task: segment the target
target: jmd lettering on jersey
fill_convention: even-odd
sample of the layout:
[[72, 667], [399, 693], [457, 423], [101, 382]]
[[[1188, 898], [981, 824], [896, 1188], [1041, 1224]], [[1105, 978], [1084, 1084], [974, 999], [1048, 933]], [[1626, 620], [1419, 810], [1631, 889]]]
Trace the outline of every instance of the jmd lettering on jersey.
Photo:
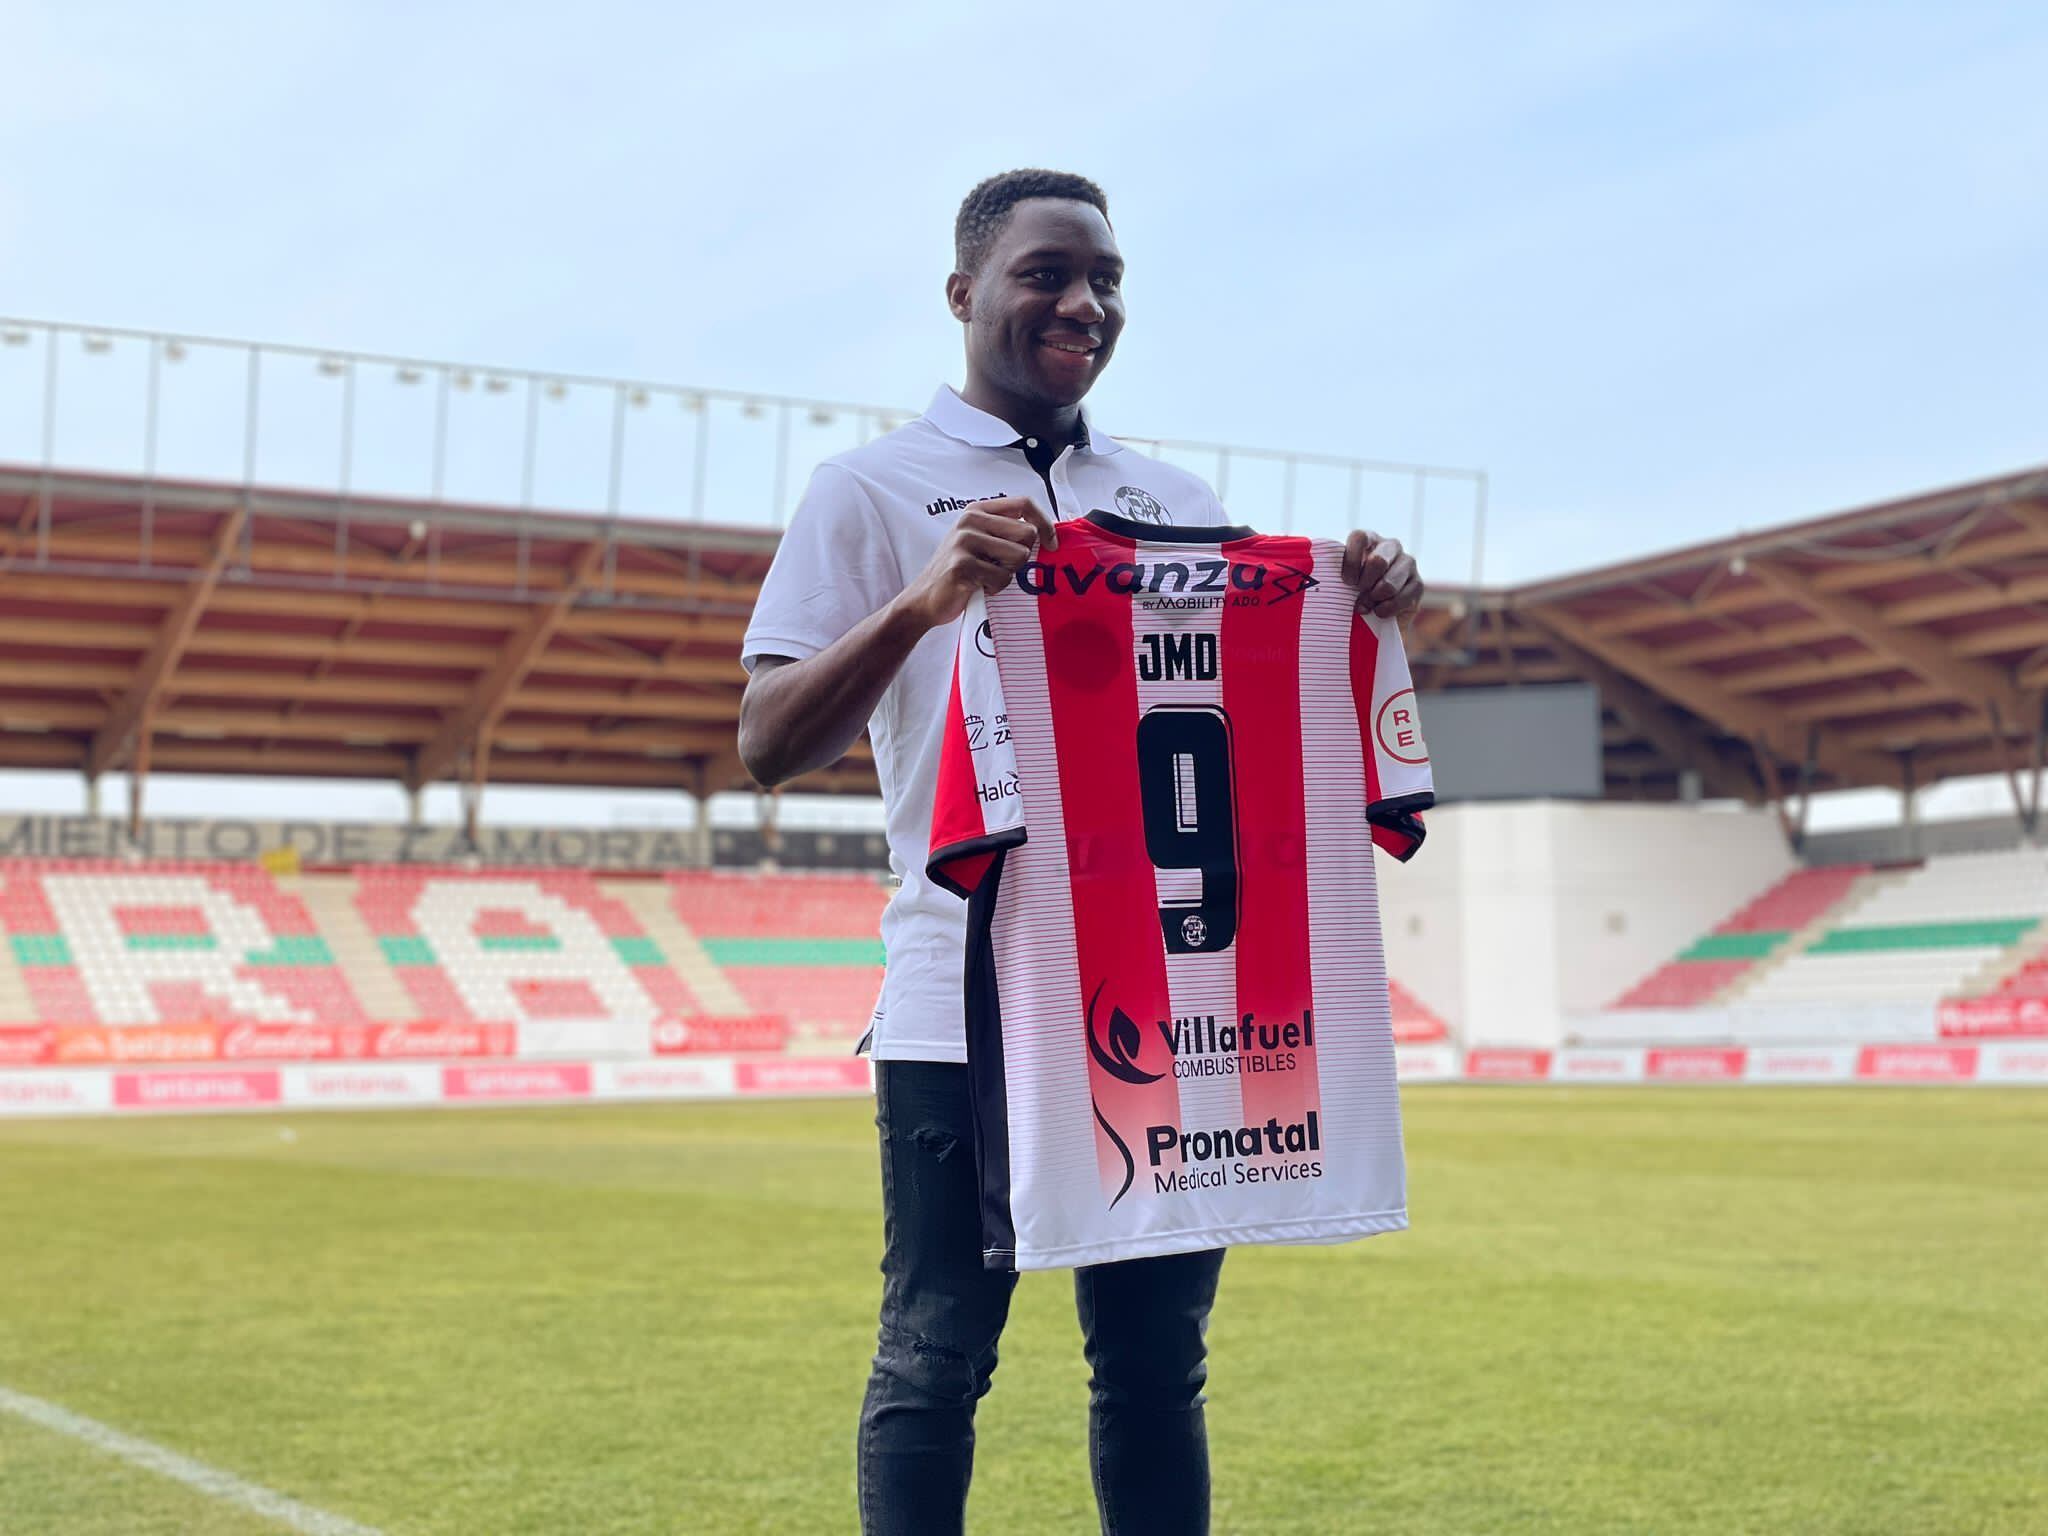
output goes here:
[[1194, 681], [1214, 681], [1218, 675], [1218, 636], [1213, 633], [1191, 633], [1167, 634], [1149, 633], [1140, 636], [1137, 661], [1139, 678], [1148, 682], [1187, 680]]

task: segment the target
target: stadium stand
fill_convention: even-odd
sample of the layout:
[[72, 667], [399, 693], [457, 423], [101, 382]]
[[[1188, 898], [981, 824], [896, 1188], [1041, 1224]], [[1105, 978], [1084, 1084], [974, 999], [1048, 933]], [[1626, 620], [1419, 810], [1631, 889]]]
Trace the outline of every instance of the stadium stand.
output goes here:
[[1602, 1046], [1697, 1044], [1906, 1043], [1991, 1035], [2038, 1035], [2048, 1020], [2036, 999], [2048, 997], [2048, 849], [2026, 846], [1952, 855], [1910, 866], [1804, 869], [1779, 882], [1595, 1016], [1578, 1020], [1569, 1043]]
[[1396, 1041], [1403, 1044], [1441, 1042], [1451, 1038], [1447, 1023], [1397, 980], [1389, 978], [1389, 986], [1393, 1033]]
[[396, 969], [419, 1015], [475, 1023], [573, 1019], [647, 1021], [660, 1014], [697, 1012], [697, 999], [623, 902], [604, 893], [586, 872], [524, 872], [372, 867], [359, 871], [356, 904], [388, 963]]
[[[658, 1048], [707, 1050], [800, 1047], [841, 1052], [864, 1031], [878, 995], [882, 953], [877, 931], [888, 888], [870, 875], [693, 872], [650, 878], [545, 870], [386, 866], [274, 876], [254, 864], [0, 860], [0, 916], [10, 943], [0, 962], [0, 1028], [124, 1029], [138, 1052], [144, 1027], [209, 1028], [247, 1022], [332, 1029], [424, 1024], [505, 1031], [474, 1036], [486, 1055], [513, 1050], [512, 1026], [640, 1026], [614, 1038], [640, 1042], [657, 1022], [677, 1033]], [[1405, 1044], [1448, 1041], [1448, 1024], [1400, 982], [1389, 982], [1396, 1037]], [[321, 1035], [265, 1036], [277, 1055], [346, 1051]], [[196, 1040], [170, 1054], [207, 1055]]]
[[2048, 853], [2030, 847], [1939, 859], [1879, 883], [1858, 902], [1839, 912], [1825, 933], [1759, 977], [1747, 996], [1757, 1003], [1893, 1001], [1936, 1001], [1947, 996], [1968, 996], [1994, 989], [2009, 968], [2012, 955], [2048, 916]]
[[367, 1016], [302, 902], [282, 891], [267, 872], [254, 865], [208, 864], [135, 866], [103, 861], [12, 861], [0, 866], [0, 915], [34, 1020], [45, 1024], [127, 1026], [201, 1021], [360, 1026]]
[[795, 1034], [827, 1041], [854, 1041], [865, 1029], [876, 1003], [882, 972], [882, 946], [877, 934], [888, 891], [878, 880], [867, 876], [689, 872], [667, 877], [674, 917], [697, 935], [705, 951], [752, 1010], [786, 1016]]
[[1613, 1003], [1616, 1009], [1692, 1008], [1723, 999], [1740, 979], [1750, 975], [1762, 962], [1840, 905], [1869, 870], [1865, 865], [1795, 871], [1758, 896]]

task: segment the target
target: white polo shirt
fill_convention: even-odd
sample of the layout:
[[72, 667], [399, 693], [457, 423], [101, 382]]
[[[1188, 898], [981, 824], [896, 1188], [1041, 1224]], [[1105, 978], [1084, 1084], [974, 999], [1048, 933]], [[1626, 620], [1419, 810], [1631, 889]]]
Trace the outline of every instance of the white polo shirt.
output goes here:
[[[1197, 476], [1124, 447], [1095, 430], [1083, 411], [1085, 439], [1064, 449], [1050, 468], [1050, 496], [1015, 429], [942, 387], [922, 418], [818, 465], [778, 549], [742, 644], [747, 669], [762, 655], [808, 660], [896, 597], [925, 567], [960, 510], [978, 500], [1027, 495], [1058, 518], [1074, 518], [1099, 508], [1144, 521], [1202, 526], [1228, 522], [1215, 492]], [[884, 914], [885, 981], [873, 1020], [873, 1056], [879, 1060], [965, 1061], [963, 975], [966, 903], [929, 881], [926, 870], [933, 796], [954, 651], [952, 627], [929, 633], [914, 649], [868, 721], [885, 810], [891, 867], [902, 883]]]

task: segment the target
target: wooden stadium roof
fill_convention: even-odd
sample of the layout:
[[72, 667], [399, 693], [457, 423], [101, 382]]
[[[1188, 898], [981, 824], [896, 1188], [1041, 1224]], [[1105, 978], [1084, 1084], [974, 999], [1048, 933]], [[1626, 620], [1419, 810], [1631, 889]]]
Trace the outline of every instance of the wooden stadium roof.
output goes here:
[[1923, 786], [1949, 776], [2008, 772], [2018, 795], [2021, 771], [2041, 761], [2044, 686], [2048, 686], [2048, 469], [2036, 469], [1505, 590], [1442, 595], [1417, 621], [1423, 686], [1477, 686], [1581, 679], [1598, 685], [1605, 708], [1605, 756], [1609, 795], [1658, 799], [1676, 793], [1681, 769], [1698, 773], [1705, 795], [1776, 800], [1796, 787]]
[[[744, 784], [735, 746], [741, 634], [779, 535], [770, 530], [540, 513], [0, 466], [0, 766], [376, 778], [716, 790]], [[1673, 798], [1691, 773], [1705, 795], [1774, 800], [1796, 787], [1923, 784], [1965, 773], [2020, 772], [2038, 760], [2048, 661], [2048, 470], [2035, 470], [1515, 588], [1435, 589], [1409, 640], [1423, 690], [1588, 680], [1603, 696], [1607, 792], [1622, 798]], [[795, 788], [874, 792], [876, 783], [865, 745]]]
[[[778, 539], [773, 531], [522, 513], [110, 476], [0, 469], [0, 764], [103, 772], [107, 769], [392, 778], [416, 787], [439, 780], [717, 790], [741, 779], [734, 732], [743, 673], [736, 658], [752, 601]], [[865, 745], [800, 787], [874, 791]]]

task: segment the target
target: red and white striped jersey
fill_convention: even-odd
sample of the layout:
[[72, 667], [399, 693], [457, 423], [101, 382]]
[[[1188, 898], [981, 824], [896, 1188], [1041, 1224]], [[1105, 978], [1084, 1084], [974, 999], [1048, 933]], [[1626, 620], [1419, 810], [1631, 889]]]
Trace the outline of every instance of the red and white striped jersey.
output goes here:
[[1420, 844], [1433, 781], [1397, 626], [1356, 612], [1336, 542], [1224, 527], [1155, 527], [1101, 512], [1058, 525], [1058, 544], [966, 614], [960, 629], [930, 840], [930, 875], [970, 901], [966, 981], [968, 1062], [975, 1098], [986, 1264], [1024, 1269], [1086, 1264], [1250, 1242], [1332, 1242], [1406, 1226], [1405, 1173], [1372, 843], [1405, 860]]

